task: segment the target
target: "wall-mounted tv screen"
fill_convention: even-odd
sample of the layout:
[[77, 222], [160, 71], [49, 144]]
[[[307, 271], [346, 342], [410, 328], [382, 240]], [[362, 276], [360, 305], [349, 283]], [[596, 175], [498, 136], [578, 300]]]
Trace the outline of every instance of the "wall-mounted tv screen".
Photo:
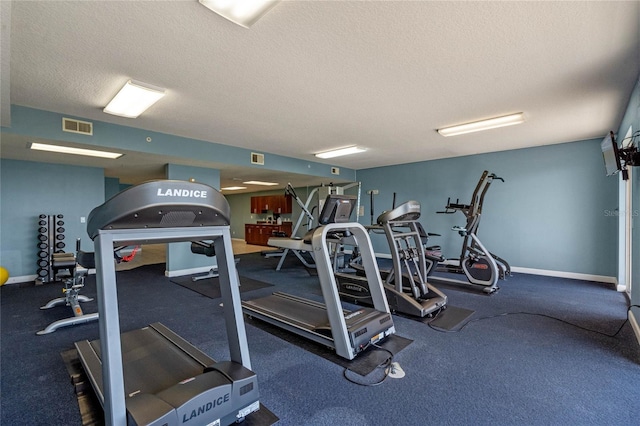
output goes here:
[[601, 143], [601, 147], [606, 170], [607, 176], [613, 175], [622, 169], [618, 147], [616, 142], [615, 137], [613, 132], [609, 132], [605, 137]]

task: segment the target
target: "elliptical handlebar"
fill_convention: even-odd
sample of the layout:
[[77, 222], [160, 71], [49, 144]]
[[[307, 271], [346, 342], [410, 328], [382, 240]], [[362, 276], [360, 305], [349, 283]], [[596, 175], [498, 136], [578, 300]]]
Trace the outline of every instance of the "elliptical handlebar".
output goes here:
[[451, 199], [449, 197], [444, 211], [436, 211], [437, 214], [453, 214], [457, 211], [459, 210], [466, 211], [464, 210], [469, 210], [471, 206], [470, 205], [462, 204], [459, 203], [459, 198], [458, 200], [457, 198], [455, 203], [451, 203]]
[[494, 172], [487, 177], [493, 180], [499, 180], [503, 182], [505, 182], [505, 180], [501, 177], [497, 176]]
[[461, 204], [457, 198], [455, 203], [451, 203], [451, 199], [449, 197], [444, 211], [438, 211], [435, 213], [444, 214], [452, 214], [457, 211], [461, 211], [468, 217], [475, 216], [481, 212], [485, 195], [493, 180], [499, 180], [505, 183], [505, 181], [502, 177], [498, 176], [494, 173], [489, 174], [489, 172], [485, 170], [482, 175], [476, 186], [472, 196], [471, 204]]

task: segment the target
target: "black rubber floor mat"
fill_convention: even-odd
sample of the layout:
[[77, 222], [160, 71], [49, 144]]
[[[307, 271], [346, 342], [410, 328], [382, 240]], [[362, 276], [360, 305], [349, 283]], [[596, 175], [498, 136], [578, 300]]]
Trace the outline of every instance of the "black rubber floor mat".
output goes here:
[[449, 331], [458, 329], [463, 326], [474, 313], [476, 311], [452, 306], [447, 306], [447, 308], [443, 311], [434, 319], [429, 321], [429, 320], [423, 321], [429, 323], [432, 327]]
[[258, 319], [245, 317], [245, 323], [255, 326], [288, 342], [346, 368], [362, 376], [366, 376], [372, 372], [389, 358], [390, 354], [385, 349], [395, 355], [396, 354], [413, 342], [413, 340], [393, 334], [376, 345], [384, 349], [382, 349], [372, 346], [359, 354], [352, 360], [348, 360], [336, 354], [334, 350], [323, 345]]
[[[217, 278], [211, 278], [195, 281], [192, 280], [192, 276], [187, 276], [183, 277], [176, 277], [171, 279], [172, 282], [201, 294], [207, 297], [214, 299], [221, 297], [219, 279]], [[247, 292], [271, 286], [273, 285], [264, 282], [241, 276], [240, 279], [240, 293]]]

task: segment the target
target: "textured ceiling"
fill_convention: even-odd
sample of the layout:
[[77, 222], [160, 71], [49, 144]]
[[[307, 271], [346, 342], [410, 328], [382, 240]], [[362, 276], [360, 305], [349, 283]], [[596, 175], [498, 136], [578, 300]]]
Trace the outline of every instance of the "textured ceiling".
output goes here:
[[[297, 158], [315, 160], [312, 153], [355, 144], [369, 149], [366, 153], [328, 160], [327, 164], [357, 169], [597, 138], [618, 126], [640, 70], [640, 2], [556, 1], [513, 2], [359, 1], [284, 1], [249, 29], [232, 24], [200, 5], [197, 0], [181, 1], [13, 1], [10, 16], [10, 103]], [[166, 88], [168, 95], [137, 119], [125, 119], [102, 113], [102, 108], [129, 78]], [[440, 127], [520, 111], [526, 113], [526, 124], [445, 139], [435, 131]], [[2, 91], [2, 104], [6, 114], [7, 90]], [[230, 179], [234, 172], [223, 170], [223, 179]], [[3, 156], [11, 150], [3, 141]], [[3, 65], [3, 88], [8, 79]], [[8, 14], [3, 13], [3, 32]], [[3, 42], [3, 64], [7, 55]]]

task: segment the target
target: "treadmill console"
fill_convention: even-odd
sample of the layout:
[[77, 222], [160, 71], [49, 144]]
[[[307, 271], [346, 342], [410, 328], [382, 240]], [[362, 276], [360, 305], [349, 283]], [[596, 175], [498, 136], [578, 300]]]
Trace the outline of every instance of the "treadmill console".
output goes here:
[[318, 220], [321, 225], [325, 225], [331, 223], [345, 223], [349, 221], [357, 200], [357, 196], [351, 195], [345, 195], [331, 194], [327, 196]]

